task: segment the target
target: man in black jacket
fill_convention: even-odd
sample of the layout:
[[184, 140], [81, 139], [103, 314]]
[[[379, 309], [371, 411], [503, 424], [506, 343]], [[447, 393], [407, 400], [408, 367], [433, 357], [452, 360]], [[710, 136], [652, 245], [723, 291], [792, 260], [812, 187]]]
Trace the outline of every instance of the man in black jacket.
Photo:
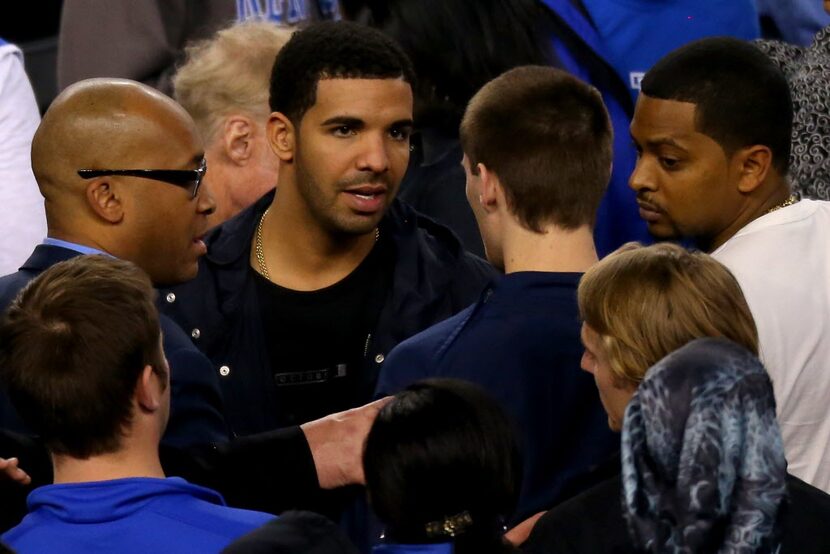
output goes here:
[[394, 199], [409, 159], [413, 104], [411, 64], [396, 44], [377, 31], [351, 23], [319, 23], [295, 34], [277, 56], [271, 81], [268, 141], [281, 162], [277, 189], [214, 231], [207, 241], [209, 253], [201, 263], [197, 279], [162, 295], [161, 309], [182, 325], [213, 363], [223, 388], [229, 425], [234, 433], [244, 435], [311, 420], [332, 412], [356, 406], [370, 399], [384, 355], [401, 341], [471, 304], [495, 272], [487, 263], [465, 252], [455, 235]]

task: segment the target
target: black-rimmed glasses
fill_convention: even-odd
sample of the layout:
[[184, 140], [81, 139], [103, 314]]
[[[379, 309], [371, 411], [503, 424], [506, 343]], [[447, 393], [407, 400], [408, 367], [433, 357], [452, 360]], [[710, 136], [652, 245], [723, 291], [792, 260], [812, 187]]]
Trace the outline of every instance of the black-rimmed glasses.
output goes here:
[[207, 169], [206, 160], [203, 158], [198, 169], [189, 170], [151, 169], [123, 169], [113, 170], [81, 169], [76, 172], [82, 179], [90, 179], [103, 176], [125, 176], [145, 178], [164, 182], [184, 188], [190, 192], [194, 199], [197, 194]]

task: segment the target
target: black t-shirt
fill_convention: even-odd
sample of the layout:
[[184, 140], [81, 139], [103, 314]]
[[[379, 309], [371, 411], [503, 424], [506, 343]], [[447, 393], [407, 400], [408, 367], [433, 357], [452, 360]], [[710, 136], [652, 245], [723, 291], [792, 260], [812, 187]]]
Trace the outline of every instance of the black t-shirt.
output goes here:
[[274, 284], [256, 272], [258, 296], [262, 305], [261, 313], [277, 390], [277, 409], [280, 426], [300, 424], [339, 411], [360, 405], [370, 399], [363, 374], [371, 334], [389, 291], [394, 263], [394, 245], [382, 235], [368, 255], [354, 271], [337, 283], [317, 291], [295, 291]]

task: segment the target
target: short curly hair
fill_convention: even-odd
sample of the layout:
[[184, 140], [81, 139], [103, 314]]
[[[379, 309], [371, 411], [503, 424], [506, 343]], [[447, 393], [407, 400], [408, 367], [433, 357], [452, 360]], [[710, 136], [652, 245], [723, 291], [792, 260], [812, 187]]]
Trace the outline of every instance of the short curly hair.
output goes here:
[[397, 44], [381, 32], [353, 22], [338, 21], [316, 23], [294, 34], [277, 56], [272, 70], [270, 84], [270, 109], [285, 115], [297, 125], [307, 110], [315, 104], [318, 80], [335, 78], [350, 79], [393, 79], [400, 78], [412, 85], [416, 79], [410, 61]]
[[618, 385], [639, 384], [650, 367], [667, 355], [695, 339], [706, 337], [723, 337], [740, 344], [758, 356], [758, 337], [755, 322], [737, 280], [726, 267], [706, 253], [687, 250], [675, 244], [662, 243], [644, 247], [636, 243], [628, 243], [589, 269], [581, 279], [578, 289], [578, 303], [582, 320], [599, 334], [613, 375]]

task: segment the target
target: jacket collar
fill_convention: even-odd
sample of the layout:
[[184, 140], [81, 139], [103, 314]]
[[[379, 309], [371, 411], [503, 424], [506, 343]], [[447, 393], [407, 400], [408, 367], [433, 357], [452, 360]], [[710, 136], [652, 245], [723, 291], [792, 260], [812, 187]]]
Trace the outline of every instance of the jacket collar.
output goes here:
[[79, 252], [59, 246], [40, 244], [36, 248], [20, 269], [26, 271], [43, 271], [55, 264], [72, 258], [81, 255]]
[[[250, 253], [250, 244], [262, 215], [275, 199], [276, 189], [269, 192], [253, 204], [211, 232], [207, 239], [208, 245], [207, 259], [211, 263], [219, 266], [233, 264], [243, 256], [246, 264]], [[400, 249], [403, 245], [405, 250], [413, 250], [411, 254], [417, 254], [417, 248], [405, 248], [406, 244], [419, 227], [428, 231], [436, 240], [444, 245], [447, 255], [453, 258], [461, 257], [463, 250], [460, 241], [451, 230], [418, 213], [407, 205], [395, 198], [379, 226], [382, 234], [390, 236], [394, 239], [400, 255]]]

